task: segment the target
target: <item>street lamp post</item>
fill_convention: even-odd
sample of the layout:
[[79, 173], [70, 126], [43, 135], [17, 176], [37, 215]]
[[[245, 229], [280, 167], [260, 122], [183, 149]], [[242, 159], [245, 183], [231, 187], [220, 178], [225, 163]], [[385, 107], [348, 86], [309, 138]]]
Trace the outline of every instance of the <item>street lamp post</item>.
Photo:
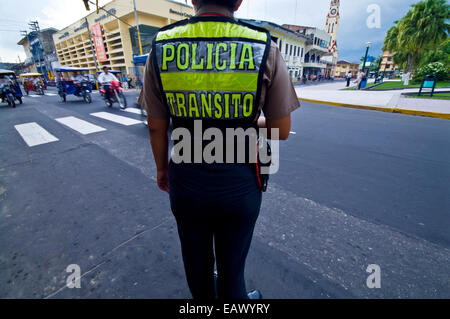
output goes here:
[[379, 60], [379, 61], [376, 74], [375, 77], [375, 83], [377, 83], [380, 71], [381, 71], [381, 65], [383, 58], [382, 56]]
[[[364, 60], [362, 69], [362, 73], [364, 73], [368, 54], [370, 46], [371, 46], [371, 42], [367, 42], [366, 45], [366, 51]], [[360, 82], [359, 81], [358, 89], [361, 89], [361, 86], [362, 78]]]

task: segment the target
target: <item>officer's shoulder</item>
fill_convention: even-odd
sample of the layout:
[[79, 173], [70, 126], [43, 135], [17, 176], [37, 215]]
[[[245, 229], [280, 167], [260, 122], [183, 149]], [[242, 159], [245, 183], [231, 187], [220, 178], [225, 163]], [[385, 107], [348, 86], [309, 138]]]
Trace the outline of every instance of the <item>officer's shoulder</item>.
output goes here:
[[236, 19], [237, 23], [248, 28], [258, 31], [263, 33], [270, 34], [270, 30], [269, 32], [267, 29], [257, 26], [256, 26], [245, 21], [241, 19]]
[[185, 25], [189, 23], [189, 19], [185, 19], [178, 21], [174, 23], [167, 25], [159, 29], [158, 32], [159, 33], [163, 32], [176, 27]]

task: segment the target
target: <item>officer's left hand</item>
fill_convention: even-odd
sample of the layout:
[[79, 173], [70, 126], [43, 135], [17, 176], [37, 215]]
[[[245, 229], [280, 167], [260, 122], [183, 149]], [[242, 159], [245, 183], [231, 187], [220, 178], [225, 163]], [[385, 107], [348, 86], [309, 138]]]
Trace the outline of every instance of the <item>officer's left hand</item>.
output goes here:
[[169, 193], [169, 185], [168, 170], [166, 169], [164, 170], [158, 170], [157, 173], [157, 184], [158, 186], [161, 190], [166, 192]]

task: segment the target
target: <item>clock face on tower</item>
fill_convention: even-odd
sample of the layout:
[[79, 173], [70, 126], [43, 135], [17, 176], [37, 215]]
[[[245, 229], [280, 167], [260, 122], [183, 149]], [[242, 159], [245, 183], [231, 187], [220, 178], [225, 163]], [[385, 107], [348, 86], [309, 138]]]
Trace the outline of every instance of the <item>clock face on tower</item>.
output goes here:
[[333, 16], [336, 15], [337, 11], [337, 10], [333, 8], [331, 11], [331, 15]]

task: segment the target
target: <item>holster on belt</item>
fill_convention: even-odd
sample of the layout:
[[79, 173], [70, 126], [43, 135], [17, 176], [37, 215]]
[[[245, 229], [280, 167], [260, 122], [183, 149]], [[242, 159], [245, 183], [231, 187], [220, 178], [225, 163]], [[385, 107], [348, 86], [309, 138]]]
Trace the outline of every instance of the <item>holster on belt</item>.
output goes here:
[[[257, 149], [257, 160], [256, 167], [258, 183], [260, 188], [263, 192], [266, 192], [268, 184], [270, 174], [269, 173], [269, 169], [271, 165], [272, 161], [271, 150], [270, 145], [264, 137], [260, 136], [258, 140]], [[262, 161], [262, 154], [267, 154], [268, 158], [264, 158]]]

